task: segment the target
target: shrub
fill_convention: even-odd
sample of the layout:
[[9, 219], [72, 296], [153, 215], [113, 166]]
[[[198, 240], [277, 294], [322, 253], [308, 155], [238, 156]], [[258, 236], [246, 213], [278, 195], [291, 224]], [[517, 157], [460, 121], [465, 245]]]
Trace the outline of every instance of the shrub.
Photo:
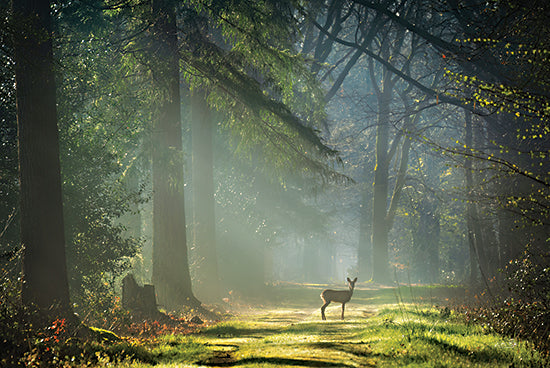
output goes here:
[[549, 250], [533, 249], [528, 246], [522, 256], [510, 262], [504, 271], [506, 276], [506, 287], [499, 296], [487, 300], [481, 305], [467, 307], [461, 310], [468, 320], [482, 323], [494, 331], [509, 336], [528, 340], [543, 354], [550, 355], [550, 256]]

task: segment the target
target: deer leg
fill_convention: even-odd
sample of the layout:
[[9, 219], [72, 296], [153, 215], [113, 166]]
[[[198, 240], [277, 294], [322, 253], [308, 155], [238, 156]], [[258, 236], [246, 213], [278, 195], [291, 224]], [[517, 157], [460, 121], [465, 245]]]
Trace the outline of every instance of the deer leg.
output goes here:
[[344, 320], [344, 313], [345, 307], [345, 303], [342, 303], [342, 310], [341, 319]]
[[321, 312], [322, 320], [326, 320], [325, 314], [325, 310], [327, 306], [332, 302], [330, 301], [325, 301], [325, 303], [321, 308]]

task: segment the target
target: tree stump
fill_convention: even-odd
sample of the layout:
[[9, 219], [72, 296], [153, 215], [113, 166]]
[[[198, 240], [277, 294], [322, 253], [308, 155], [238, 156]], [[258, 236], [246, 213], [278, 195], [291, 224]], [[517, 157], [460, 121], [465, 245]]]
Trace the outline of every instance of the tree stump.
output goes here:
[[154, 316], [158, 314], [158, 312], [154, 285], [146, 284], [142, 286], [138, 285], [132, 274], [127, 274], [122, 281], [122, 306], [126, 309], [146, 315], [150, 316]]

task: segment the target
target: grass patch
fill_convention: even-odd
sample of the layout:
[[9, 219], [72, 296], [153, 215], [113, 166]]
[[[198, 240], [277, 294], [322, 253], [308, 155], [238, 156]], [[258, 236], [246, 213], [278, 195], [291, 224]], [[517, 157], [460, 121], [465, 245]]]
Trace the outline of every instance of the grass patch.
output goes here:
[[449, 315], [436, 308], [418, 310], [416, 307], [404, 307], [398, 308], [384, 308], [360, 334], [354, 336], [354, 340], [361, 342], [361, 346], [366, 345], [371, 355], [377, 357], [379, 366], [418, 366], [465, 367], [469, 366], [484, 367], [540, 367], [546, 365], [547, 361], [527, 343], [490, 333], [480, 326], [465, 324], [460, 317]]
[[155, 347], [151, 350], [157, 363], [170, 363], [174, 362], [183, 363], [191, 363], [205, 359], [209, 356], [211, 352], [207, 345], [197, 340], [194, 336], [182, 335], [171, 335], [173, 334], [160, 336], [155, 342]]

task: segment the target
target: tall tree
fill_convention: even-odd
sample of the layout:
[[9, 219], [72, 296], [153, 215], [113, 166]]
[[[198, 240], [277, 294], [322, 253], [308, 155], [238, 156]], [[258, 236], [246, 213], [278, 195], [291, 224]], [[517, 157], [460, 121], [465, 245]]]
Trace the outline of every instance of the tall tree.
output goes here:
[[197, 89], [192, 92], [191, 100], [192, 120], [192, 164], [193, 198], [194, 246], [198, 256], [197, 265], [198, 282], [200, 286], [199, 296], [206, 300], [216, 300], [220, 299], [218, 264], [218, 260], [216, 248], [215, 225], [214, 176], [213, 178], [214, 162], [213, 156], [214, 152], [213, 139], [214, 125], [204, 91]]
[[154, 120], [152, 164], [153, 171], [153, 282], [156, 288], [159, 303], [169, 310], [178, 310], [184, 305], [197, 306], [201, 304], [193, 294], [189, 269], [184, 204], [184, 184], [180, 86], [179, 61], [175, 4], [170, 0], [152, 0], [154, 41], [151, 52], [155, 62], [153, 69], [153, 77], [160, 96]]
[[42, 309], [54, 308], [63, 313], [68, 313], [71, 309], [67, 276], [61, 183], [56, 103], [56, 91], [52, 45], [52, 26], [49, 1], [22, 0], [12, 2], [13, 24], [17, 26], [14, 39], [18, 134], [19, 145], [21, 241], [24, 247], [23, 258], [23, 284], [22, 295], [24, 304], [35, 304]]
[[[487, 267], [488, 263], [485, 254], [486, 252], [484, 248], [485, 244], [483, 231], [480, 223], [481, 219], [479, 213], [477, 201], [479, 200], [479, 195], [476, 195], [476, 185], [474, 175], [476, 171], [474, 168], [474, 160], [470, 157], [465, 157], [464, 169], [465, 171], [465, 188], [468, 200], [466, 218], [468, 238], [468, 242], [470, 253], [470, 284], [475, 285], [477, 278], [478, 270], [482, 277], [482, 280], [486, 281], [488, 276], [487, 271]], [[464, 141], [466, 146], [472, 149], [477, 146], [474, 142], [475, 139], [474, 134], [473, 121], [471, 112], [466, 110], [465, 113], [465, 127], [464, 132], [465, 137]]]
[[[385, 283], [390, 281], [389, 268], [388, 234], [390, 230], [389, 223], [387, 217], [387, 205], [389, 189], [389, 175], [390, 157], [388, 152], [390, 136], [390, 107], [395, 81], [389, 71], [384, 70], [383, 73], [382, 85], [377, 94], [378, 103], [377, 120], [375, 176], [373, 186], [372, 244], [373, 248], [373, 278], [375, 281]], [[387, 48], [385, 57], [389, 57]]]

